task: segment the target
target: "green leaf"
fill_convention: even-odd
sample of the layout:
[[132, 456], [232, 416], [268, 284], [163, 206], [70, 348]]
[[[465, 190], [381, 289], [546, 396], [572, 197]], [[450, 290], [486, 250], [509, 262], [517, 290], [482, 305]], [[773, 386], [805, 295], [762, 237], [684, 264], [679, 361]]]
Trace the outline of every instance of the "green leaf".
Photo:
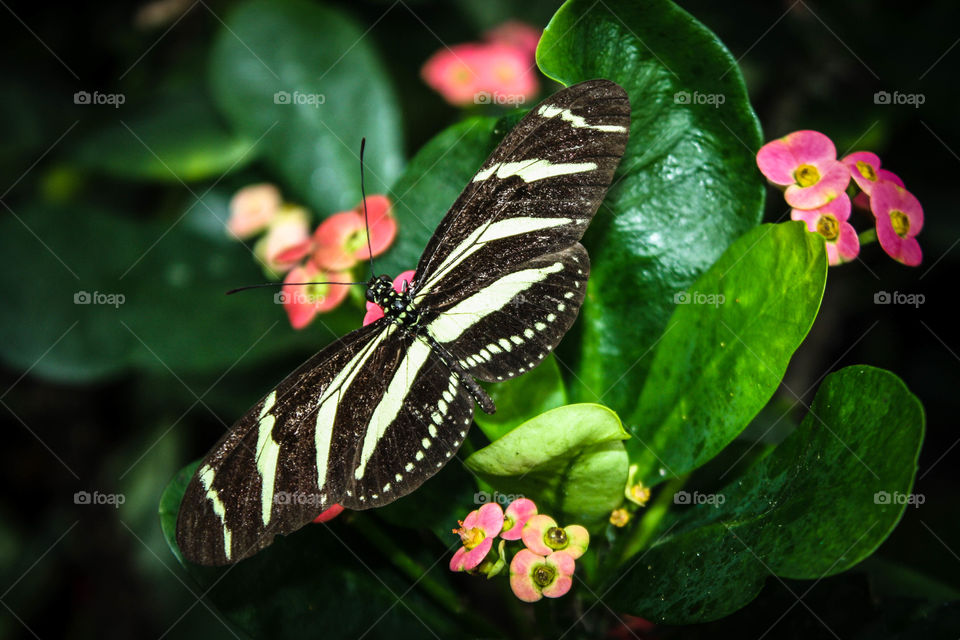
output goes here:
[[695, 469], [715, 456], [747, 426], [777, 390], [791, 357], [806, 336], [818, 312], [826, 281], [827, 263], [822, 237], [808, 232], [802, 222], [759, 226], [741, 237], [687, 291], [678, 293], [676, 308], [655, 351], [639, 404], [628, 423], [634, 439], [628, 444], [631, 462], [639, 464], [642, 481], [648, 486]]
[[396, 275], [403, 271], [415, 268], [423, 251], [442, 218], [505, 133], [496, 118], [474, 117], [447, 128], [430, 140], [414, 157], [391, 189], [390, 196], [394, 202], [393, 213], [397, 220], [397, 237], [387, 254], [375, 260], [378, 272]]
[[0, 341], [0, 358], [11, 366], [46, 378], [67, 381], [101, 378], [134, 366], [182, 378], [188, 370], [219, 375], [241, 363], [248, 366], [260, 360], [292, 355], [299, 360], [349, 330], [360, 326], [361, 310], [347, 305], [318, 318], [309, 330], [293, 331], [272, 292], [225, 297], [224, 290], [261, 279], [256, 261], [241, 242], [225, 243], [198, 235], [181, 222], [144, 223], [89, 208], [34, 205], [0, 221], [0, 252], [17, 268], [0, 271], [0, 294], [7, 303], [0, 306], [0, 327], [7, 339]]
[[893, 529], [903, 513], [911, 491], [924, 429], [923, 408], [898, 377], [886, 371], [865, 366], [852, 366], [826, 377], [802, 426], [769, 454], [707, 502], [691, 495], [690, 503], [701, 503], [660, 524], [659, 536], [637, 562], [627, 559], [620, 574], [610, 579], [611, 591], [603, 598], [615, 609], [661, 622], [686, 623], [717, 619], [745, 605], [755, 597], [770, 574], [786, 578], [815, 580], [847, 570], [871, 554]]
[[466, 466], [502, 493], [522, 495], [532, 499], [540, 505], [540, 510], [555, 516], [564, 523], [599, 524], [621, 503], [627, 478], [627, 456], [621, 441], [629, 437], [616, 414], [608, 408], [594, 404], [573, 404], [551, 410], [527, 421], [486, 447], [476, 452], [466, 460]]
[[475, 413], [474, 420], [490, 441], [495, 441], [531, 417], [567, 404], [566, 392], [559, 368], [554, 358], [551, 354], [537, 367], [521, 376], [500, 383], [484, 385], [496, 405], [496, 413], [489, 415], [479, 411]]
[[[628, 92], [632, 106], [630, 141], [611, 188], [584, 240], [593, 264], [586, 302], [581, 312], [583, 342], [579, 353], [563, 352], [560, 357], [579, 362], [576, 379], [582, 383], [570, 388], [573, 400], [602, 401], [622, 415], [632, 415], [651, 360], [648, 355], [661, 334], [673, 309], [673, 296], [705, 271], [733, 240], [760, 221], [765, 190], [755, 167], [754, 154], [763, 139], [734, 58], [715, 35], [669, 0], [614, 0], [597, 4], [591, 0], [571, 0], [565, 3], [547, 26], [536, 53], [539, 67], [549, 76], [567, 85], [601, 76], [619, 83]], [[701, 103], [702, 97], [724, 96], [722, 105]]]
[[[184, 563], [176, 543], [176, 517], [186, 485], [199, 462], [181, 470], [163, 492], [160, 507], [161, 526], [168, 544], [209, 601], [231, 622], [252, 637], [294, 638], [316, 636], [319, 631], [326, 638], [357, 638], [373, 631], [375, 635], [389, 632], [392, 638], [421, 637], [428, 629], [445, 637], [460, 635], [456, 623], [418, 590], [411, 579], [400, 574], [380, 549], [367, 543], [347, 521], [354, 517], [364, 519], [364, 528], [372, 526], [367, 515], [349, 512], [326, 525], [309, 525], [288, 536], [279, 536], [270, 547], [251, 558], [230, 566], [214, 568]], [[428, 575], [431, 582], [444, 582], [449, 574], [444, 563], [434, 563], [435, 555], [416, 552], [404, 562]], [[403, 606], [395, 606], [399, 597], [403, 599]]]
[[124, 178], [178, 182], [187, 182], [210, 178], [218, 178], [228, 171], [240, 168], [256, 158], [258, 148], [253, 139], [230, 131], [222, 124], [209, 101], [201, 94], [177, 94], [163, 99], [161, 104], [156, 104], [120, 122], [115, 121], [83, 139], [75, 151], [75, 159], [81, 167]]
[[252, 0], [233, 9], [215, 40], [209, 71], [214, 98], [221, 110], [239, 131], [257, 141], [269, 162], [283, 178], [293, 200], [301, 200], [322, 214], [353, 208], [360, 200], [359, 150], [362, 136], [367, 138], [365, 162], [368, 193], [383, 193], [400, 172], [403, 164], [399, 106], [384, 69], [363, 29], [339, 10], [299, 0]]

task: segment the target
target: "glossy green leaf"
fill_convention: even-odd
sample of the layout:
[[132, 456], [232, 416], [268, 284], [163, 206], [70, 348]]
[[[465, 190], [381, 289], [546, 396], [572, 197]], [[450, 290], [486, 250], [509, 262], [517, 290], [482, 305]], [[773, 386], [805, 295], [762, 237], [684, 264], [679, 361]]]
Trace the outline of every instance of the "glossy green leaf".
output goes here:
[[238, 130], [255, 140], [289, 189], [288, 198], [304, 202], [322, 214], [349, 209], [360, 201], [359, 151], [361, 138], [367, 137], [365, 162], [368, 193], [384, 193], [401, 171], [403, 164], [399, 107], [383, 67], [361, 26], [336, 9], [300, 0], [250, 0], [230, 12], [215, 41], [209, 71], [215, 102]]
[[716, 619], [736, 610], [754, 598], [771, 574], [785, 578], [817, 580], [846, 570], [870, 555], [896, 526], [910, 499], [924, 427], [923, 407], [898, 377], [886, 371], [865, 366], [852, 366], [826, 377], [803, 423], [792, 435], [733, 482], [710, 497], [688, 493], [687, 503], [696, 504], [660, 524], [659, 535], [636, 561], [628, 558], [603, 599], [613, 608], [660, 622], [685, 623]]
[[572, 399], [605, 403], [622, 415], [632, 415], [651, 360], [649, 356], [673, 310], [673, 294], [689, 285], [720, 256], [732, 241], [760, 221], [765, 190], [752, 157], [761, 144], [760, 126], [749, 102], [737, 63], [716, 36], [669, 0], [614, 0], [597, 4], [591, 0], [566, 1], [547, 27], [537, 50], [538, 65], [549, 76], [567, 85], [598, 77], [614, 80], [626, 89], [632, 104], [630, 141], [611, 188], [584, 239], [592, 264], [587, 300], [581, 312], [582, 349], [567, 349], [560, 357], [579, 363], [571, 389]]
[[474, 117], [447, 128], [430, 140], [414, 157], [388, 193], [394, 202], [393, 212], [398, 224], [397, 236], [389, 251], [375, 260], [378, 272], [396, 275], [403, 271], [415, 268], [423, 251], [442, 218], [505, 133], [496, 119], [487, 117]]
[[[354, 513], [343, 515], [326, 525], [309, 525], [288, 536], [278, 536], [271, 546], [251, 558], [227, 567], [205, 567], [183, 562], [175, 539], [176, 517], [184, 490], [198, 463], [193, 463], [180, 471], [163, 492], [160, 505], [161, 526], [168, 544], [205, 596], [225, 618], [252, 637], [311, 637], [321, 633], [326, 638], [355, 638], [369, 634], [405, 638], [418, 638], [432, 631], [448, 638], [458, 634], [457, 623], [421, 592], [409, 577], [403, 577], [388, 560], [383, 550], [371, 545], [365, 537], [357, 534], [356, 526], [371, 527], [368, 515]], [[450, 574], [444, 563], [434, 563], [434, 556], [414, 549], [404, 561], [430, 578], [426, 581], [443, 584]], [[394, 606], [402, 595], [403, 606]]]
[[804, 223], [791, 222], [757, 227], [736, 241], [705, 274], [685, 291], [677, 292], [674, 312], [656, 349], [638, 407], [627, 425], [635, 437], [628, 445], [631, 461], [639, 465], [642, 480], [648, 487], [701, 466], [731, 442], [766, 404], [780, 384], [790, 358], [806, 336], [819, 310], [827, 275], [827, 262], [822, 237], [807, 232]]
[[117, 120], [82, 139], [75, 152], [75, 159], [81, 167], [123, 178], [165, 181], [179, 183], [211, 178], [216, 179], [229, 171], [240, 168], [255, 159], [259, 150], [253, 139], [226, 129], [212, 106], [203, 95], [176, 94], [132, 116], [124, 115], [122, 123]]
[[594, 404], [575, 404], [560, 407], [539, 415], [525, 422], [491, 444], [469, 456], [466, 465], [501, 493], [527, 496], [537, 502], [542, 512], [549, 513], [566, 522], [577, 522], [589, 525], [599, 524], [621, 503], [627, 479], [627, 457], [622, 441], [629, 437], [616, 414], [608, 408]]
[[559, 368], [554, 357], [550, 355], [534, 369], [518, 377], [499, 383], [485, 385], [497, 408], [494, 414], [489, 415], [477, 410], [474, 415], [474, 420], [490, 441], [495, 441], [525, 421], [530, 417], [567, 404], [566, 392]]

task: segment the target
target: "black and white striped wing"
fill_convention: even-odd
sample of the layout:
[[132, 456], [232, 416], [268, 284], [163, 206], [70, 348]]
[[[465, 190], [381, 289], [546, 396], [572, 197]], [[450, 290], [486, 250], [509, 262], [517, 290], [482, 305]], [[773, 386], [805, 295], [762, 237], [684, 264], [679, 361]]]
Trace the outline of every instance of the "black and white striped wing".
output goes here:
[[582, 303], [589, 272], [589, 259], [579, 240], [602, 201], [626, 147], [630, 115], [629, 100], [621, 87], [607, 80], [593, 80], [562, 90], [530, 111], [493, 152], [452, 207], [431, 240], [417, 268], [413, 292], [428, 327], [427, 331], [453, 354], [468, 372], [482, 380], [497, 381], [519, 375], [537, 365], [558, 343], [574, 321]]
[[268, 546], [277, 534], [286, 534], [299, 529], [335, 503], [355, 510], [384, 505], [413, 490], [442, 468], [461, 446], [471, 421], [474, 401], [450, 367], [424, 340], [382, 320], [349, 334], [344, 340], [325, 349], [284, 380], [237, 423], [210, 452], [188, 486], [181, 505], [177, 529], [178, 544], [186, 559], [203, 564], [224, 564], [245, 558]]

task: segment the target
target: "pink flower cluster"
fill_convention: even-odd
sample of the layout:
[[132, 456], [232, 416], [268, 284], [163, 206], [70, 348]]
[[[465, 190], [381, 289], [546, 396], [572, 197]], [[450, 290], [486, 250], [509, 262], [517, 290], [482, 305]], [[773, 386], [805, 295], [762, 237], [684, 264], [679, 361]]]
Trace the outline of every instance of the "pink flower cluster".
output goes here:
[[[881, 169], [879, 157], [871, 152], [856, 151], [838, 160], [835, 145], [829, 137], [817, 131], [800, 130], [768, 143], [758, 151], [756, 160], [761, 172], [768, 180], [784, 189], [784, 199], [792, 207], [791, 219], [804, 221], [809, 231], [821, 234], [825, 239], [830, 266], [853, 260], [860, 252], [860, 238], [850, 222], [852, 204], [872, 212], [878, 241], [886, 253], [909, 267], [919, 265], [923, 257], [916, 236], [923, 226], [923, 212], [918, 200], [903, 187], [903, 181], [889, 170]], [[847, 191], [852, 177], [860, 191], [852, 200]]]
[[429, 58], [421, 70], [421, 74], [426, 83], [439, 93], [450, 103], [457, 106], [472, 104], [521, 104], [537, 94], [539, 87], [534, 59], [541, 32], [519, 22], [508, 22], [485, 34], [485, 42], [460, 44], [442, 49]]
[[394, 240], [397, 229], [396, 221], [391, 212], [392, 204], [385, 195], [367, 195], [366, 202], [370, 233], [369, 248], [365, 224], [363, 203], [351, 210], [333, 214], [323, 221], [311, 234], [307, 209], [283, 202], [279, 190], [272, 184], [256, 184], [241, 189], [232, 197], [227, 229], [235, 237], [242, 240], [263, 234], [254, 246], [254, 252], [265, 267], [268, 277], [279, 278], [285, 274], [281, 298], [290, 322], [295, 329], [305, 328], [317, 314], [331, 311], [347, 297], [349, 287], [330, 284], [293, 285], [302, 282], [349, 282], [353, 279], [351, 271], [358, 263], [383, 253]]
[[[459, 535], [463, 544], [450, 561], [451, 571], [466, 571], [491, 578], [506, 569], [505, 546], [507, 541], [521, 541], [525, 547], [516, 552], [509, 565], [510, 584], [515, 596], [526, 602], [535, 602], [544, 597], [556, 598], [566, 594], [571, 588], [576, 559], [583, 555], [589, 544], [589, 532], [578, 524], [561, 528], [551, 516], [537, 513], [537, 507], [532, 500], [521, 498], [512, 502], [505, 511], [497, 504], [489, 503], [470, 513], [453, 532]], [[497, 548], [493, 548], [494, 539], [499, 536], [501, 540]]]

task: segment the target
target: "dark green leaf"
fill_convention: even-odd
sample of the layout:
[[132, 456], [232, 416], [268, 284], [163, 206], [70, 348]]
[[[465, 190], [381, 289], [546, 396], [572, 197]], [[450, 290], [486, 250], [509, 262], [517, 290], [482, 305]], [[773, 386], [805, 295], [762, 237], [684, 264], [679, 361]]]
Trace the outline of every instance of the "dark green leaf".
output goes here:
[[710, 498], [689, 494], [689, 502], [697, 505], [660, 524], [659, 536], [638, 560], [626, 559], [622, 572], [611, 580], [612, 590], [604, 598], [613, 608], [661, 622], [688, 623], [719, 618], [752, 601], [770, 574], [787, 578], [815, 580], [844, 571], [869, 556], [888, 535], [903, 514], [912, 486], [924, 428], [923, 408], [898, 377], [886, 371], [865, 366], [853, 366], [828, 376], [821, 386], [809, 412], [798, 430], [741, 476]]
[[307, 204], [322, 214], [353, 208], [360, 200], [359, 149], [362, 136], [368, 138], [365, 160], [368, 193], [384, 193], [403, 167], [399, 108], [385, 71], [363, 29], [339, 10], [300, 0], [251, 0], [231, 11], [215, 42], [210, 67], [210, 77], [215, 101], [237, 129], [258, 142], [270, 164], [278, 171], [292, 192], [288, 195]]
[[567, 404], [566, 391], [556, 362], [552, 355], [535, 368], [521, 376], [501, 383], [485, 385], [497, 408], [496, 413], [490, 415], [477, 411], [474, 416], [474, 420], [490, 441], [495, 441], [531, 417]]
[[632, 415], [651, 360], [648, 356], [673, 310], [673, 294], [689, 285], [720, 256], [731, 241], [759, 222], [765, 191], [752, 157], [761, 144], [760, 129], [734, 59], [716, 36], [669, 0], [615, 0], [598, 4], [590, 0], [570, 0], [558, 11], [544, 33], [536, 55], [542, 71], [567, 85], [598, 77], [612, 79], [627, 89], [632, 105], [631, 138], [610, 192], [584, 239], [593, 263], [587, 301], [581, 313], [583, 341], [579, 354], [568, 351], [560, 356], [579, 361], [576, 386], [570, 386], [573, 399], [603, 402], [622, 415]]
[[566, 523], [599, 524], [621, 503], [627, 479], [627, 456], [621, 441], [629, 437], [616, 414], [606, 407], [594, 404], [573, 404], [551, 410], [527, 421], [486, 447], [474, 453], [465, 461], [468, 467], [502, 493], [526, 496], [537, 502], [542, 512], [549, 513]]
[[779, 386], [790, 358], [805, 337], [817, 314], [826, 282], [827, 264], [822, 237], [807, 232], [802, 222], [760, 226], [741, 237], [687, 291], [678, 293], [676, 309], [655, 352], [637, 410], [628, 423], [634, 438], [628, 445], [631, 462], [639, 464], [640, 478], [649, 487], [672, 475], [680, 476], [712, 458], [736, 437], [765, 405]]

